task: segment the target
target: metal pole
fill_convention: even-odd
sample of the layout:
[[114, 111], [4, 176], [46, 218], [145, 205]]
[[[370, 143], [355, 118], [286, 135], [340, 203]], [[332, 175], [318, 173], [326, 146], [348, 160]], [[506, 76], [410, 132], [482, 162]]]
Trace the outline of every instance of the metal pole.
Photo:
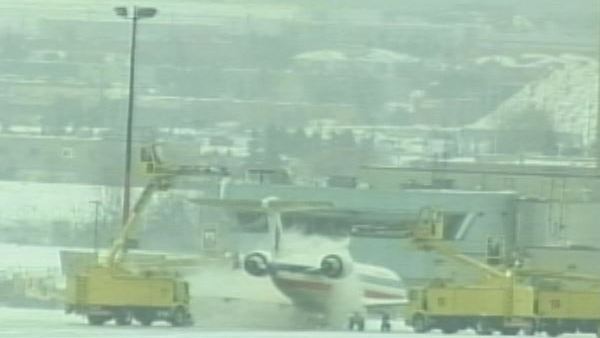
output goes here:
[[123, 226], [127, 221], [129, 217], [130, 207], [131, 164], [132, 142], [132, 129], [133, 119], [134, 97], [135, 67], [135, 58], [137, 19], [137, 9], [134, 5], [131, 21], [132, 20], [131, 38], [129, 74], [129, 94], [127, 118], [126, 144], [125, 159], [126, 163], [125, 168], [124, 191], [123, 202], [123, 209], [122, 213], [123, 215], [122, 222]]
[[99, 207], [100, 201], [95, 200], [97, 201], [93, 201], [89, 202], [95, 204], [95, 210], [94, 231], [94, 240], [93, 238], [94, 246], [94, 252], [96, 259], [97, 261], [98, 259], [99, 255], [99, 251], [98, 230], [98, 223], [99, 217], [98, 219], [99, 211]]
[[597, 99], [596, 97], [597, 105], [596, 128], [596, 137], [594, 145], [596, 150], [594, 151], [596, 159], [596, 170], [600, 170], [600, 25], [599, 23], [597, 33], [598, 35], [596, 39], [598, 44], [597, 53], [598, 68], [599, 72], [598, 71], [597, 86]]

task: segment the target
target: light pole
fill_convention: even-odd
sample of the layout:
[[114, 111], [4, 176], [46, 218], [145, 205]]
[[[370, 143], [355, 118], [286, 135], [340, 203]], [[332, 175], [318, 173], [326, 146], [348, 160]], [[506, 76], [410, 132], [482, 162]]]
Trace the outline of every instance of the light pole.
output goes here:
[[129, 9], [126, 7], [118, 7], [114, 8], [116, 14], [132, 21], [131, 36], [129, 74], [129, 83], [128, 104], [126, 132], [125, 171], [124, 185], [123, 206], [122, 215], [124, 224], [128, 221], [130, 209], [130, 189], [131, 167], [132, 137], [133, 112], [134, 104], [134, 91], [135, 71], [136, 39], [137, 21], [141, 19], [154, 17], [157, 13], [157, 9], [150, 7], [140, 7], [134, 6]]
[[[597, 82], [597, 98], [596, 96], [597, 106], [596, 116], [595, 145], [594, 143], [595, 149], [594, 154], [596, 161], [596, 170], [600, 170], [600, 72], [596, 80]], [[597, 31], [598, 36], [596, 40], [598, 44], [597, 56], [598, 60], [596, 61], [600, 62], [600, 37], [600, 31]], [[599, 62], [599, 66], [600, 68], [600, 63]]]
[[88, 202], [95, 205], [94, 229], [94, 236], [93, 240], [94, 244], [94, 253], [97, 261], [98, 259], [99, 251], [98, 234], [98, 222], [99, 206], [101, 202], [97, 200], [96, 200]]

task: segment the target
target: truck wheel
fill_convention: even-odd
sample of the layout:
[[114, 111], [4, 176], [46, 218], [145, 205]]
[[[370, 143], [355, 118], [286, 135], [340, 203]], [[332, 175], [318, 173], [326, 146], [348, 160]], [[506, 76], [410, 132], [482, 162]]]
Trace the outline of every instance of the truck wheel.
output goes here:
[[441, 329], [442, 333], [447, 334], [453, 334], [459, 331], [458, 327], [455, 324], [451, 323], [444, 323], [441, 327]]
[[454, 318], [448, 318], [441, 320], [441, 318], [438, 322], [438, 326], [442, 332], [442, 333], [447, 334], [453, 334], [459, 331], [460, 327], [460, 322], [458, 319]]
[[548, 329], [546, 332], [549, 337], [557, 337], [562, 333], [558, 330], [552, 329]]
[[561, 328], [559, 323], [556, 321], [552, 321], [548, 323], [545, 330], [548, 336], [552, 337], [556, 337], [562, 334]]
[[134, 317], [136, 321], [138, 321], [141, 325], [146, 326], [151, 326], [155, 318], [154, 313], [150, 311], [141, 311], [139, 312], [134, 313]]
[[132, 316], [131, 312], [124, 310], [120, 310], [122, 311], [117, 311], [114, 316], [116, 324], [120, 326], [124, 326], [131, 325], [132, 321]]
[[187, 316], [186, 312], [183, 308], [179, 307], [173, 311], [171, 322], [172, 326], [183, 326], [185, 325], [187, 320]]
[[445, 326], [441, 328], [442, 333], [447, 334], [453, 334], [458, 332], [458, 329], [454, 327], [450, 326]]
[[528, 336], [532, 336], [535, 335], [536, 331], [536, 323], [534, 320], [530, 320], [532, 321], [529, 321], [529, 325], [527, 327], [523, 329], [523, 333]]
[[518, 334], [519, 332], [519, 328], [518, 328], [505, 327], [500, 330], [502, 335], [509, 336], [513, 336]]
[[489, 325], [488, 320], [484, 319], [478, 319], [475, 325], [475, 330], [478, 335], [490, 335], [492, 334], [492, 330]]
[[426, 318], [423, 315], [419, 314], [414, 315], [414, 316], [412, 320], [412, 324], [413, 328], [416, 333], [424, 333], [428, 331], [428, 327], [426, 322]]
[[150, 318], [146, 318], [138, 320], [142, 326], [151, 326], [153, 322], [154, 321]]
[[108, 317], [100, 315], [87, 315], [87, 320], [90, 325], [99, 326], [103, 325], [103, 324], [111, 318], [108, 318]]

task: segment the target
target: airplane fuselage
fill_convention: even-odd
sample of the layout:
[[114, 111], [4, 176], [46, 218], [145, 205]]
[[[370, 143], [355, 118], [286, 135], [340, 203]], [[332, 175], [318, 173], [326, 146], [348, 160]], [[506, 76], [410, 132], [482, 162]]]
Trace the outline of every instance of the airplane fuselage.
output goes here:
[[318, 273], [308, 273], [300, 269], [293, 271], [286, 269], [277, 269], [276, 265], [270, 272], [270, 278], [279, 291], [291, 300], [293, 304], [306, 310], [327, 313], [331, 312], [334, 306], [340, 311], [345, 311], [349, 314], [353, 312], [363, 312], [378, 308], [379, 312], [392, 313], [400, 306], [406, 303], [406, 291], [400, 278], [393, 272], [384, 268], [371, 265], [355, 264], [352, 273], [342, 278], [330, 278]]

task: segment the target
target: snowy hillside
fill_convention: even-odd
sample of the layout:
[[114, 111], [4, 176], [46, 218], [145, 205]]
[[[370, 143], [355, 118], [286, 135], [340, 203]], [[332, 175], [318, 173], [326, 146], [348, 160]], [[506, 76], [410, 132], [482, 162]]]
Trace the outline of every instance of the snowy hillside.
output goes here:
[[534, 110], [545, 112], [551, 125], [558, 132], [576, 135], [581, 141], [581, 146], [589, 146], [595, 139], [595, 133], [598, 90], [598, 65], [596, 61], [590, 58], [570, 55], [564, 55], [559, 58], [564, 62], [547, 76], [526, 86], [516, 94], [499, 106], [497, 110], [474, 124], [470, 127], [478, 129], [494, 129], [505, 126], [508, 121], [517, 121], [527, 118], [527, 114]]

